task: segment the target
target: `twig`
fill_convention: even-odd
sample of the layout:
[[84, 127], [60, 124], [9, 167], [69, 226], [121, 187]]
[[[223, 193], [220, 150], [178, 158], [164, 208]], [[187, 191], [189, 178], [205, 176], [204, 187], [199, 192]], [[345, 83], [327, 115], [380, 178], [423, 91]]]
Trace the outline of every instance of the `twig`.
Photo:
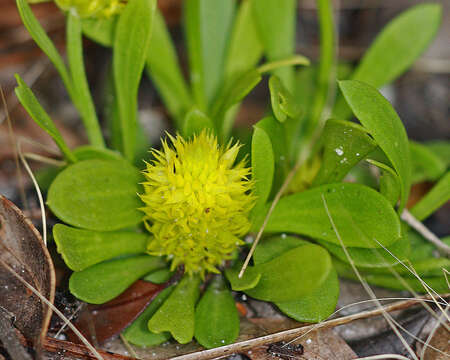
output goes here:
[[[389, 312], [406, 309], [417, 304], [419, 300], [414, 298], [409, 300], [401, 301], [379, 308], [335, 319], [329, 320], [319, 324], [309, 325], [297, 328], [291, 329], [268, 335], [216, 348], [179, 356], [174, 358], [177, 360], [206, 360], [230, 355], [247, 351], [253, 348], [284, 340], [285, 341], [302, 335], [313, 328], [316, 330], [329, 328], [350, 323], [356, 320], [369, 318], [380, 315], [384, 312]], [[429, 294], [419, 298], [420, 300], [427, 299], [431, 299]], [[450, 294], [446, 294], [442, 297], [450, 297]]]
[[119, 336], [124, 345], [127, 349], [131, 355], [134, 359], [141, 359], [136, 353], [134, 349], [133, 349], [131, 345], [126, 339], [123, 335], [121, 332]]
[[421, 222], [414, 217], [406, 208], [401, 215], [401, 219], [407, 223], [418, 232], [427, 240], [432, 243], [438, 248], [445, 253], [446, 256], [450, 256], [450, 246], [449, 246], [443, 242], [433, 233]]

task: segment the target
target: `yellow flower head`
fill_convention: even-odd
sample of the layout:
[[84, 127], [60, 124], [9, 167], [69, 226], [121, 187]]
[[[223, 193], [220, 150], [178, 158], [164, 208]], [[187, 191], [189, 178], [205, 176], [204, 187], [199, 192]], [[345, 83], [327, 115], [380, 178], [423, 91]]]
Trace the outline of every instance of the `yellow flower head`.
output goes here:
[[97, 18], [108, 18], [112, 16], [120, 13], [126, 4], [128, 0], [55, 0], [55, 2], [62, 10], [67, 11], [74, 11], [79, 17], [84, 18], [88, 18], [92, 17]]
[[163, 139], [161, 151], [151, 150], [155, 160], [148, 164], [144, 173], [146, 180], [143, 185], [146, 192], [140, 196], [146, 206], [141, 209], [146, 213], [145, 217], [147, 228], [154, 235], [148, 245], [148, 253], [154, 255], [166, 255], [172, 262], [172, 270], [183, 263], [186, 272], [190, 274], [198, 273], [202, 276], [207, 272], [218, 272], [217, 268], [224, 260], [229, 259], [232, 252], [244, 242], [239, 238], [247, 233], [250, 227], [248, 216], [254, 202], [254, 197], [250, 194], [253, 184], [248, 178], [250, 171], [243, 160], [233, 167], [240, 145], [236, 144], [220, 147], [215, 136], [204, 131], [190, 140], [186, 140], [179, 136], [175, 138], [169, 135], [172, 147]]

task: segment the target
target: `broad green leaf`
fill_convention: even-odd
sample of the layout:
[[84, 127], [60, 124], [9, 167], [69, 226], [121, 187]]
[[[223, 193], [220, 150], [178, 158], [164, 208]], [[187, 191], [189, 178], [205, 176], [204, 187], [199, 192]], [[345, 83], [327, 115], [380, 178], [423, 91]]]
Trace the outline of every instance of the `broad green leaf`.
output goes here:
[[224, 61], [235, 8], [235, 0], [188, 0], [184, 2], [185, 27], [188, 49], [192, 90], [197, 104], [201, 110], [206, 111], [211, 101], [218, 91], [223, 79]]
[[160, 269], [156, 271], [152, 272], [148, 274], [144, 277], [141, 279], [143, 280], [157, 284], [162, 284], [170, 280], [174, 274], [174, 272], [171, 272], [169, 268], [163, 268], [165, 269]]
[[278, 302], [274, 304], [284, 313], [288, 316], [298, 321], [303, 322], [315, 323], [320, 322], [328, 318], [335, 310], [339, 295], [339, 282], [336, 271], [332, 269], [327, 278], [322, 284], [322, 285], [312, 292], [296, 300], [287, 302]]
[[[264, 47], [265, 54], [271, 62], [293, 54], [295, 50], [296, 0], [252, 0], [252, 10], [259, 35]], [[275, 72], [281, 79], [284, 85], [291, 91], [294, 85], [294, 72], [292, 68], [288, 67], [287, 68], [277, 69]]]
[[[385, 198], [376, 191], [363, 185], [347, 183], [338, 183], [325, 185], [281, 198], [270, 217], [266, 227], [266, 232], [289, 232], [304, 235], [341, 245], [335, 234], [324, 207], [322, 196], [325, 198], [330, 212], [345, 245], [358, 247], [373, 248], [390, 245], [400, 238], [401, 234], [400, 222], [398, 216]], [[253, 226], [257, 229], [264, 219], [258, 219]]]
[[[242, 0], [235, 18], [228, 47], [225, 68], [225, 84], [230, 79], [234, 79], [238, 74], [242, 74], [253, 68], [258, 62], [262, 56], [263, 48], [261, 41], [259, 37], [253, 15], [251, 9], [251, 0]], [[245, 53], [245, 57], [241, 55]]]
[[131, 231], [103, 232], [92, 231], [74, 228], [61, 224], [56, 224], [53, 228], [53, 234], [57, 247], [58, 252], [61, 254], [65, 262], [70, 269], [76, 271], [80, 271], [93, 265], [122, 255], [128, 255], [141, 254], [146, 252], [147, 244], [150, 238], [149, 234], [130, 232]]
[[27, 0], [16, 0], [17, 7], [22, 20], [29, 33], [34, 41], [39, 47], [48, 57], [55, 67], [60, 75], [66, 88], [70, 95], [72, 92], [72, 84], [70, 76], [65, 66], [64, 62], [50, 38], [49, 38], [31, 10]]
[[[386, 25], [365, 54], [359, 65], [351, 76], [352, 80], [358, 80], [369, 84], [376, 88], [379, 88], [393, 81], [409, 68], [428, 46], [433, 39], [440, 25], [441, 19], [441, 6], [438, 4], [421, 4], [410, 8], [395, 18], [387, 25]], [[337, 102], [335, 114], [340, 117], [346, 118], [352, 114], [341, 97]]]
[[117, 24], [118, 16], [114, 16], [109, 18], [90, 18], [82, 19], [82, 30], [85, 36], [102, 45], [106, 47], [112, 47], [114, 42], [114, 36], [116, 24]]
[[84, 145], [76, 148], [73, 152], [77, 159], [77, 161], [80, 161], [93, 159], [116, 160], [124, 160], [120, 153], [116, 152], [116, 151], [105, 148], [99, 148], [92, 146], [88, 145]]
[[[374, 268], [379, 267], [391, 266], [396, 264], [399, 262], [390, 253], [394, 255], [399, 259], [403, 261], [407, 258], [410, 252], [410, 243], [407, 236], [403, 236], [385, 249], [381, 248], [375, 248], [371, 249], [354, 247], [347, 247], [346, 249], [349, 255], [356, 266], [370, 267]], [[317, 241], [331, 253], [342, 261], [348, 263], [350, 262], [341, 246], [321, 240]]]
[[245, 291], [248, 295], [261, 300], [279, 302], [292, 301], [310, 293], [322, 285], [332, 269], [331, 259], [327, 251], [318, 245], [308, 244], [292, 249], [269, 261], [255, 266], [255, 270], [261, 273], [261, 278], [255, 287]]
[[409, 146], [410, 145], [411, 156], [412, 166], [412, 183], [417, 183], [425, 181], [435, 181], [445, 173], [447, 167], [446, 162], [437, 155], [431, 150], [424, 145], [410, 140]]
[[[433, 256], [426, 259], [415, 261], [407, 262], [407, 265], [411, 267], [422, 277], [428, 277], [439, 276], [443, 275], [443, 269], [450, 271], [450, 260], [446, 258], [442, 257], [437, 258]], [[407, 269], [402, 265], [399, 264], [393, 267], [389, 267], [381, 268], [371, 269], [371, 274], [390, 275], [391, 277], [393, 271], [403, 276], [413, 277], [414, 275]]]
[[170, 332], [176, 341], [182, 344], [190, 342], [194, 336], [195, 306], [200, 293], [199, 284], [200, 286], [200, 277], [185, 275], [166, 301], [162, 305], [151, 318], [148, 322], [148, 327], [152, 332], [157, 333]]
[[18, 74], [16, 74], [16, 79], [19, 86], [15, 88], [15, 92], [20, 102], [34, 121], [51, 136], [65, 157], [70, 162], [75, 162], [76, 158], [75, 156], [68, 147], [63, 138], [50, 117], [40, 104], [31, 90]]
[[225, 275], [230, 283], [231, 287], [234, 291], [242, 291], [250, 289], [255, 287], [258, 283], [261, 277], [261, 273], [257, 271], [254, 267], [248, 266], [244, 274], [240, 279], [238, 275], [241, 269], [242, 265], [241, 263], [237, 263], [236, 265], [231, 268], [227, 268], [225, 271]]
[[113, 50], [113, 66], [115, 87], [117, 95], [118, 109], [122, 139], [123, 152], [128, 160], [133, 161], [135, 156], [136, 146], [135, 140], [137, 132], [137, 99], [138, 89], [148, 52], [152, 27], [152, 21], [156, 6], [156, 0], [130, 0], [126, 6], [118, 21], [116, 29]]
[[322, 165], [318, 173], [313, 182], [314, 186], [341, 181], [353, 167], [377, 146], [376, 142], [368, 135], [366, 130], [361, 126], [351, 122], [331, 119], [326, 122], [321, 139], [324, 145]]
[[399, 208], [399, 212], [402, 211], [408, 198], [411, 184], [411, 163], [408, 138], [404, 127], [400, 119], [390, 103], [372, 86], [358, 81], [349, 80], [345, 81], [340, 81], [339, 85], [347, 102], [355, 115], [382, 149], [393, 165], [400, 179], [401, 189], [401, 196]]
[[251, 153], [252, 175], [252, 179], [255, 183], [254, 188], [254, 193], [257, 197], [254, 209], [257, 211], [263, 207], [269, 196], [271, 191], [274, 173], [274, 155], [271, 141], [269, 136], [264, 129], [255, 125], [252, 138]]
[[73, 92], [76, 99], [73, 99], [79, 109], [90, 143], [97, 147], [105, 147], [104, 140], [101, 131], [95, 108], [89, 87], [86, 74], [83, 56], [82, 29], [81, 20], [78, 15], [68, 12], [67, 17], [67, 37], [66, 41], [67, 45], [67, 55], [69, 66], [70, 75], [72, 80]]
[[190, 137], [195, 134], [199, 134], [203, 129], [208, 129], [213, 131], [214, 125], [209, 117], [204, 113], [195, 107], [189, 111], [186, 115], [184, 122], [183, 135], [186, 137]]
[[152, 300], [148, 306], [131, 325], [126, 328], [122, 333], [123, 337], [130, 343], [142, 347], [153, 346], [158, 345], [169, 340], [171, 337], [170, 333], [164, 332], [156, 334], [151, 332], [148, 328], [148, 322], [159, 308], [168, 298], [174, 289], [173, 285], [161, 291], [154, 300]]
[[422, 221], [432, 214], [436, 210], [446, 203], [450, 198], [450, 171], [447, 171], [446, 173], [430, 191], [417, 203], [414, 206], [410, 211], [418, 220]]
[[195, 339], [203, 346], [207, 348], [212, 348], [222, 346], [234, 342], [239, 334], [239, 318], [234, 299], [221, 275], [214, 277], [198, 304], [195, 313]]
[[78, 298], [86, 302], [96, 304], [101, 304], [113, 299], [124, 291], [143, 275], [152, 271], [165, 267], [167, 265], [161, 257], [156, 257], [148, 255], [141, 255], [107, 261], [94, 265], [83, 270], [72, 274], [69, 281], [69, 288], [72, 294]]
[[280, 80], [276, 75], [272, 75], [269, 80], [269, 86], [271, 101], [272, 109], [277, 120], [284, 123], [288, 117], [292, 118], [296, 118], [300, 115], [301, 111], [295, 100], [293, 96], [283, 85]]
[[257, 246], [253, 255], [253, 259], [255, 266], [269, 261], [281, 255], [287, 251], [304, 245], [309, 244], [309, 242], [299, 238], [283, 234], [279, 236], [274, 236], [266, 238], [259, 242]]
[[91, 230], [104, 231], [110, 231], [133, 226], [141, 222], [143, 216], [138, 209], [142, 204], [137, 194], [142, 190], [139, 184], [142, 180], [140, 172], [124, 160], [119, 161], [94, 159], [82, 161], [70, 166], [58, 175], [49, 190], [47, 202], [50, 208], [57, 217], [70, 225]]
[[379, 180], [379, 189], [381, 194], [390, 202], [392, 206], [396, 205], [400, 196], [400, 181], [398, 176], [392, 168], [381, 162], [370, 159], [365, 160], [371, 164], [381, 169], [381, 174]]
[[177, 55], [162, 15], [157, 9], [153, 21], [153, 29], [151, 37], [151, 44], [148, 53], [146, 63], [146, 69], [156, 86], [169, 112], [174, 118], [178, 128], [181, 128], [183, 119], [187, 110], [192, 106], [192, 100], [185, 80], [182, 73], [177, 59]]
[[424, 145], [428, 148], [436, 155], [440, 157], [442, 161], [446, 164], [446, 168], [450, 168], [450, 141], [441, 141], [437, 140], [435, 141], [430, 141], [425, 143]]

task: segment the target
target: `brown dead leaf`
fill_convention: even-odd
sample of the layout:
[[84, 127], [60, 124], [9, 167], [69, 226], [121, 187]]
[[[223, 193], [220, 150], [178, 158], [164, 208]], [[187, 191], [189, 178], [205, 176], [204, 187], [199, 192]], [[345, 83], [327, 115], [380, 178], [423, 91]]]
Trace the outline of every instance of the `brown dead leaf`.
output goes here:
[[442, 360], [450, 358], [450, 333], [445, 327], [441, 325], [436, 331], [429, 344], [430, 345], [442, 351], [447, 354], [447, 356], [432, 349], [433, 348], [427, 347], [424, 356], [424, 360]]
[[[39, 233], [32, 224], [12, 202], [11, 202], [1, 195], [0, 196], [0, 306], [15, 317], [14, 326], [28, 339], [35, 345], [41, 344], [46, 334], [52, 311], [43, 303], [11, 273], [11, 269], [40, 292], [44, 297], [53, 303], [55, 288], [55, 275], [52, 261]], [[2, 264], [7, 264], [9, 270]]]
[[[144, 310], [147, 305], [159, 292], [165, 288], [165, 285], [158, 285], [145, 281], [139, 280], [118, 297], [102, 305], [90, 305], [86, 306], [74, 324], [89, 341], [95, 346], [102, 343], [113, 336], [118, 334], [136, 318]], [[80, 343], [78, 337], [72, 332], [67, 332], [68, 338], [75, 343]]]

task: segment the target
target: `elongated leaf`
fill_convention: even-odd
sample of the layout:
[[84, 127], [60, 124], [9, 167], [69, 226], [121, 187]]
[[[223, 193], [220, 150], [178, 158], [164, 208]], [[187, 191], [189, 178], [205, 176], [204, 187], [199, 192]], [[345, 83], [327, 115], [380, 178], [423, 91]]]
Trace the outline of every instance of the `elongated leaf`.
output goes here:
[[380, 193], [384, 195], [389, 202], [394, 206], [396, 205], [400, 196], [400, 181], [398, 176], [392, 168], [388, 166], [383, 163], [373, 160], [367, 158], [367, 162], [381, 169], [382, 172], [380, 176], [379, 183], [379, 187]]
[[257, 197], [256, 203], [253, 211], [258, 211], [264, 206], [269, 196], [271, 191], [274, 173], [274, 155], [272, 145], [269, 136], [264, 129], [255, 125], [252, 138], [251, 160], [252, 164], [252, 179], [255, 181], [254, 192]]
[[82, 28], [81, 19], [76, 15], [68, 11], [67, 20], [67, 54], [69, 65], [70, 74], [72, 79], [73, 89], [81, 116], [87, 132], [88, 137], [92, 145], [99, 147], [105, 146], [99, 123], [89, 87], [85, 70], [83, 57], [82, 34]]
[[424, 145], [410, 140], [410, 146], [412, 165], [412, 182], [416, 183], [424, 181], [435, 181], [445, 173], [447, 166], [444, 160], [442, 159]]
[[[225, 83], [227, 83], [229, 79], [234, 79], [238, 74], [242, 74], [250, 70], [257, 64], [261, 57], [263, 52], [263, 46], [259, 37], [251, 8], [251, 0], [242, 0], [235, 18], [229, 43], [229, 47], [227, 53], [225, 68]], [[245, 57], [241, 55], [245, 53]]]
[[369, 132], [392, 163], [400, 179], [401, 185], [401, 196], [399, 208], [399, 212], [402, 211], [408, 198], [411, 184], [411, 163], [408, 139], [403, 124], [395, 111], [389, 102], [373, 87], [367, 84], [353, 80], [340, 81], [339, 85], [347, 102], [358, 119]]
[[156, 10], [153, 22], [153, 29], [151, 39], [151, 43], [146, 62], [146, 68], [157, 88], [168, 110], [175, 120], [178, 128], [181, 128], [183, 119], [187, 110], [192, 106], [192, 100], [185, 80], [178, 63], [176, 52], [163, 18], [160, 12]]
[[[352, 79], [364, 82], [378, 88], [393, 81], [409, 68], [430, 44], [438, 30], [441, 20], [441, 8], [439, 4], [433, 4], [422, 4], [412, 7], [395, 18], [387, 25], [386, 25], [365, 54], [359, 65], [351, 76]], [[341, 97], [336, 106], [335, 115], [345, 119], [352, 114]]]
[[134, 322], [121, 333], [127, 341], [131, 343], [142, 347], [158, 345], [170, 339], [171, 337], [170, 333], [164, 332], [157, 334], [151, 332], [148, 328], [148, 322], [153, 315], [170, 295], [174, 289], [174, 286], [170, 286], [159, 293], [156, 298], [152, 300], [150, 304]]
[[86, 302], [96, 304], [101, 304], [113, 299], [124, 291], [134, 282], [147, 273], [164, 267], [167, 265], [161, 257], [155, 257], [148, 255], [139, 255], [100, 263], [78, 272], [74, 272], [71, 276], [69, 282], [69, 289], [76, 297]]
[[[296, 0], [285, 0], [281, 1], [275, 0], [252, 0], [252, 9], [260, 38], [263, 44], [265, 53], [270, 61], [278, 60], [284, 57], [290, 56], [294, 53], [295, 39]], [[292, 91], [294, 84], [294, 73], [292, 68], [283, 68], [275, 71], [275, 74], [279, 76], [286, 87]]]
[[276, 75], [272, 75], [269, 80], [269, 86], [271, 99], [272, 109], [277, 120], [284, 123], [288, 117], [292, 118], [296, 118], [300, 116], [301, 110], [297, 104], [293, 96], [283, 85], [280, 80]]
[[[326, 199], [330, 212], [345, 245], [367, 248], [373, 248], [380, 247], [379, 243], [384, 246], [388, 246], [400, 238], [401, 234], [400, 223], [398, 216], [385, 198], [376, 191], [363, 185], [346, 183], [324, 185], [299, 193], [283, 197], [276, 206], [267, 223], [266, 232], [290, 232], [304, 235], [341, 245], [330, 225], [328, 217], [323, 206], [322, 195]], [[256, 229], [261, 224], [262, 218], [255, 222]]]
[[422, 221], [432, 214], [436, 210], [446, 203], [450, 198], [450, 171], [448, 171], [431, 190], [411, 209], [411, 213], [419, 220]]
[[75, 162], [76, 158], [66, 144], [62, 136], [49, 116], [38, 101], [31, 90], [18, 74], [16, 74], [16, 78], [18, 85], [15, 89], [16, 95], [21, 103], [35, 122], [52, 137], [65, 157], [70, 162]]
[[47, 202], [49, 206], [58, 218], [71, 225], [91, 230], [104, 231], [110, 231], [128, 227], [135, 225], [142, 221], [142, 213], [137, 209], [143, 205], [137, 195], [141, 190], [139, 184], [142, 180], [140, 172], [124, 160], [120, 161], [94, 159], [79, 162], [67, 168], [58, 175], [49, 190]]
[[339, 295], [339, 282], [336, 270], [332, 269], [329, 274], [327, 279], [322, 283], [323, 284], [311, 293], [293, 301], [287, 302], [278, 302], [274, 304], [284, 313], [295, 320], [302, 322], [313, 322], [313, 323], [322, 321], [329, 317], [335, 310]]
[[270, 261], [255, 266], [256, 270], [261, 273], [261, 278], [255, 287], [244, 291], [249, 295], [257, 299], [277, 302], [292, 301], [310, 293], [322, 285], [328, 276], [332, 268], [331, 259], [327, 251], [318, 245], [310, 244], [298, 247], [288, 251]]
[[366, 130], [361, 126], [351, 122], [331, 119], [326, 122], [321, 139], [324, 145], [322, 165], [313, 183], [314, 186], [341, 181], [350, 170], [352, 168], [377, 146], [376, 142], [368, 135]]
[[239, 334], [239, 317], [233, 296], [221, 276], [217, 276], [211, 282], [206, 291], [200, 300], [196, 308], [195, 315], [195, 339], [203, 346], [207, 348], [212, 348], [222, 346], [234, 342]]
[[122, 255], [145, 254], [149, 238], [148, 234], [127, 231], [117, 232], [99, 232], [73, 228], [62, 224], [56, 224], [53, 228], [53, 235], [56, 243], [58, 252], [61, 254], [65, 262], [69, 268], [75, 271], [80, 271], [88, 267], [106, 260]]
[[235, 0], [188, 0], [184, 3], [185, 25], [185, 30], [188, 44], [191, 82], [194, 95], [197, 105], [200, 109], [205, 111], [212, 99], [216, 95], [223, 78], [223, 73], [225, 53], [233, 18], [235, 4]]
[[112, 47], [114, 42], [115, 28], [117, 24], [118, 16], [114, 16], [109, 18], [90, 18], [82, 19], [82, 30], [84, 34], [89, 38], [98, 43], [106, 47]]
[[214, 125], [209, 117], [197, 108], [193, 108], [187, 113], [184, 121], [184, 125], [183, 134], [185, 137], [189, 137], [195, 134], [199, 134], [203, 129], [208, 129], [213, 131]]
[[156, 7], [156, 0], [131, 0], [125, 8], [118, 21], [116, 29], [114, 43], [113, 66], [115, 86], [117, 94], [118, 107], [120, 122], [120, 129], [123, 141], [123, 152], [128, 160], [133, 161], [135, 156], [136, 146], [135, 140], [137, 131], [137, 97], [139, 84], [149, 49], [153, 15]]
[[441, 160], [445, 163], [447, 168], [449, 168], [450, 166], [450, 141], [443, 141], [435, 140], [437, 141], [432, 141], [425, 143], [425, 146], [430, 149], [433, 153], [441, 158]]
[[198, 299], [200, 293], [199, 289], [200, 279], [197, 277], [185, 275], [166, 301], [162, 305], [151, 318], [148, 323], [148, 328], [154, 333], [170, 332], [174, 339], [183, 344], [190, 342], [194, 335], [195, 309], [195, 305]]

